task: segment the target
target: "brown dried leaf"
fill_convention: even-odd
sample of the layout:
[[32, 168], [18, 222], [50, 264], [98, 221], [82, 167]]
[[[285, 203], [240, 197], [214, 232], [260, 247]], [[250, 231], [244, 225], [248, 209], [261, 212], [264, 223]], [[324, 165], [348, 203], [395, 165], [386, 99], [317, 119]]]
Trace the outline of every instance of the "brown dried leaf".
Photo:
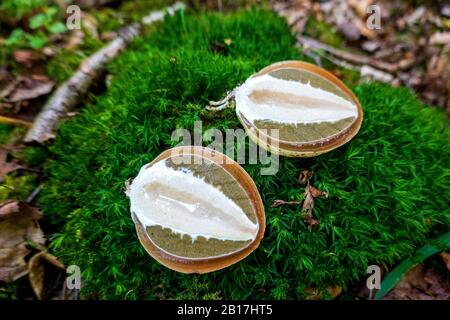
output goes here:
[[308, 185], [305, 189], [304, 202], [303, 200], [302, 210], [303, 218], [305, 222], [308, 226], [308, 228], [311, 232], [314, 226], [319, 225], [319, 221], [313, 218], [313, 214], [312, 214], [314, 206], [314, 198], [311, 192], [310, 193], [310, 188], [309, 183]]
[[441, 251], [440, 255], [448, 270], [450, 270], [450, 253], [442, 252]]
[[276, 207], [283, 205], [299, 205], [303, 202], [297, 201], [286, 201], [278, 199], [276, 201], [275, 199], [271, 205], [271, 207], [275, 208]]
[[56, 259], [57, 258], [50, 254], [42, 251], [31, 258], [28, 265], [30, 283], [35, 293], [39, 300], [47, 299], [55, 289], [57, 287], [62, 287], [62, 282], [64, 281], [65, 269], [64, 265]]
[[6, 175], [11, 172], [25, 168], [16, 160], [14, 160], [10, 162], [7, 162], [7, 157], [9, 152], [3, 148], [0, 148], [0, 183], [4, 181]]
[[[313, 286], [309, 287], [305, 289], [306, 296], [306, 300], [319, 300], [323, 299], [323, 292], [317, 288]], [[338, 286], [334, 286], [332, 287], [328, 287], [326, 290], [333, 300], [334, 299], [339, 296], [342, 292], [342, 287]]]
[[313, 218], [314, 198], [319, 197], [328, 197], [328, 193], [317, 189], [310, 184], [310, 180], [313, 174], [314, 173], [306, 169], [301, 169], [299, 176], [299, 182], [304, 185], [306, 185], [303, 197], [303, 201], [286, 201], [279, 199], [273, 201], [270, 207], [277, 207], [283, 205], [302, 205], [302, 217], [307, 225], [310, 232], [314, 226], [319, 225], [319, 221]]
[[94, 38], [97, 39], [99, 38], [98, 29], [97, 30], [98, 23], [96, 18], [92, 15], [85, 12], [83, 12], [82, 15], [82, 21], [84, 29]]
[[387, 300], [450, 300], [450, 285], [444, 281], [440, 275], [433, 269], [425, 270], [424, 265], [418, 265], [407, 273], [405, 277], [400, 282], [391, 292], [382, 299]]
[[286, 19], [287, 22], [294, 32], [299, 33], [303, 32], [307, 21], [309, 17], [312, 6], [311, 1], [303, 0], [297, 0], [287, 6], [285, 3], [277, 2], [273, 3], [273, 9]]
[[327, 198], [328, 197], [328, 193], [323, 191], [319, 190], [312, 186], [310, 186], [309, 189], [309, 191], [314, 198], [319, 197], [323, 197]]
[[77, 30], [73, 30], [70, 35], [65, 46], [65, 49], [70, 50], [72, 50], [79, 46], [81, 44], [82, 44], [84, 38], [84, 34], [82, 30], [81, 30], [75, 29]]
[[35, 75], [33, 76], [21, 76], [16, 79], [13, 86], [9, 86], [7, 92], [2, 92], [1, 96], [3, 96], [7, 102], [13, 102], [11, 103], [27, 100], [33, 99], [49, 93], [53, 90], [54, 82], [51, 81], [46, 77], [42, 75]]
[[450, 32], [437, 32], [433, 34], [430, 39], [430, 44], [435, 45], [445, 45], [450, 44]]
[[300, 184], [304, 185], [308, 184], [313, 174], [314, 173], [306, 169], [302, 169], [300, 172], [299, 176], [299, 180]]
[[361, 35], [361, 31], [359, 27], [356, 24], [349, 21], [345, 21], [337, 25], [337, 27], [339, 32], [343, 35], [344, 35], [347, 40], [352, 41], [356, 41], [360, 39]]
[[4, 99], [5, 98], [13, 92], [13, 91], [20, 82], [20, 80], [21, 79], [17, 78], [10, 81], [1, 89], [0, 94], [0, 99]]
[[367, 14], [367, 7], [373, 4], [373, 0], [348, 0], [349, 5], [354, 9], [360, 18], [364, 18]]
[[14, 53], [14, 57], [15, 61], [27, 67], [31, 67], [36, 61], [42, 60], [42, 55], [32, 50], [16, 50]]
[[45, 241], [44, 234], [39, 226], [38, 221], [41, 217], [39, 210], [33, 207], [29, 206], [25, 203], [16, 201], [9, 201], [0, 205], [0, 281], [8, 282], [12, 282], [28, 273], [27, 265], [24, 259], [29, 253], [26, 242], [30, 241], [39, 245], [44, 245]]
[[105, 41], [109, 41], [114, 39], [118, 37], [118, 33], [113, 31], [105, 31], [101, 33], [100, 38], [101, 40]]

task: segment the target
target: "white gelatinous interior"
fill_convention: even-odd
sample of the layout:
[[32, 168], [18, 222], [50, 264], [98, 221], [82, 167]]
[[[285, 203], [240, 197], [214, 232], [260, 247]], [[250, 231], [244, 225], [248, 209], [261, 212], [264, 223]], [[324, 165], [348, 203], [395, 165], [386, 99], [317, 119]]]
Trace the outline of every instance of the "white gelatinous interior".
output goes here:
[[[351, 117], [357, 117], [358, 113], [356, 105], [332, 92], [311, 86], [309, 83], [305, 84], [298, 81], [286, 80], [280, 79], [266, 74], [261, 76], [251, 77], [242, 85], [237, 89], [235, 97], [236, 101], [236, 113], [241, 112], [249, 121], [253, 122], [256, 120], [270, 120], [276, 122], [289, 124], [330, 122], [334, 122]], [[256, 103], [251, 97], [251, 95], [259, 92], [265, 95], [265, 103]], [[285, 99], [279, 99], [280, 94], [288, 98]]]
[[186, 234], [192, 237], [193, 241], [199, 236], [207, 238], [215, 238], [221, 240], [244, 241], [255, 239], [258, 231], [258, 224], [253, 223], [246, 215], [240, 207], [218, 189], [185, 170], [181, 171], [168, 167], [163, 160], [147, 168], [144, 166], [130, 186], [130, 194], [131, 210], [146, 227], [155, 225], [170, 229], [182, 236]]

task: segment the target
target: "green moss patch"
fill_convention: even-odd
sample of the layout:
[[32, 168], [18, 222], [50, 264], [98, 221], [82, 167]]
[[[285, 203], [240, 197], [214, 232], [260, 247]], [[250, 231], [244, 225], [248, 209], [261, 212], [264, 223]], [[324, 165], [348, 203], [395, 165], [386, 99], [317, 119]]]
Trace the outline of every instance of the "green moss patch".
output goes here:
[[[212, 127], [221, 129], [241, 127], [233, 110], [211, 114], [203, 109], [210, 99], [218, 99], [257, 70], [276, 61], [302, 58], [295, 47], [295, 40], [284, 21], [269, 12], [251, 11], [226, 16], [214, 15], [180, 15], [167, 19], [156, 32], [138, 41], [111, 66], [110, 71], [115, 76], [107, 92], [84, 109], [81, 115], [63, 125], [51, 150], [51, 159], [46, 167], [47, 183], [40, 197], [43, 210], [51, 222], [65, 224], [61, 232], [52, 236], [52, 250], [66, 265], [75, 264], [81, 267], [84, 284], [82, 293], [85, 298], [276, 298], [304, 298], [304, 288], [314, 285], [324, 288], [331, 285], [341, 285], [346, 290], [366, 276], [367, 266], [373, 264], [393, 265], [409, 255], [429, 238], [435, 237], [450, 227], [450, 214], [447, 202], [450, 182], [449, 130], [446, 117], [441, 111], [422, 105], [409, 91], [375, 84], [367, 84], [354, 88], [365, 113], [361, 130], [351, 142], [330, 153], [309, 159], [280, 158], [280, 171], [274, 176], [260, 176], [261, 165], [244, 165], [260, 190], [266, 208], [267, 226], [265, 236], [259, 248], [244, 260], [224, 270], [204, 275], [184, 275], [167, 269], [147, 255], [137, 239], [129, 210], [129, 202], [123, 191], [124, 181], [136, 176], [141, 166], [151, 161], [162, 151], [174, 145], [170, 138], [172, 131], [181, 127], [193, 131], [194, 121], [202, 120], [204, 129]], [[303, 187], [299, 185], [297, 178], [300, 168], [314, 170], [313, 185], [331, 194], [329, 198], [316, 200], [314, 214], [320, 221], [320, 226], [311, 232], [302, 220], [299, 208], [291, 207], [270, 208], [274, 199], [297, 200], [302, 197]]]

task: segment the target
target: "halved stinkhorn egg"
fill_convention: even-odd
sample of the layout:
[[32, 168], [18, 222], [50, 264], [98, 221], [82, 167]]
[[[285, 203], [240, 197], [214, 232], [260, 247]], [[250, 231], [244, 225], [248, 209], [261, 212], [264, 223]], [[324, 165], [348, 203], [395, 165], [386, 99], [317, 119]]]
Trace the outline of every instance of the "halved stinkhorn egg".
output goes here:
[[243, 259], [257, 248], [265, 230], [265, 215], [262, 200], [252, 179], [240, 165], [221, 153], [207, 148], [190, 146], [188, 147], [178, 147], [165, 151], [150, 163], [142, 167], [138, 175], [127, 188], [127, 194], [130, 198], [132, 215], [140, 242], [151, 256], [170, 269], [186, 273], [205, 273], [224, 268]]
[[299, 157], [311, 157], [330, 151], [346, 143], [356, 135], [361, 126], [363, 114], [360, 103], [353, 93], [334, 75], [320, 67], [301, 61], [282, 61], [266, 67], [246, 80], [242, 85], [233, 90], [229, 98], [234, 97], [236, 104], [236, 113], [251, 139], [263, 148], [284, 156]]

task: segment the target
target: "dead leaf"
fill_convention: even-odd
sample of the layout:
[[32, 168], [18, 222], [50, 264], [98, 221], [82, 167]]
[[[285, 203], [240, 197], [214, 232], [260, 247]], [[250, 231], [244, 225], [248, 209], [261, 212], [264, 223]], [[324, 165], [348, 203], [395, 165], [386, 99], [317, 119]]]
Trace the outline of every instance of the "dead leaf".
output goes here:
[[361, 35], [361, 31], [359, 27], [355, 24], [351, 22], [347, 21], [340, 23], [337, 27], [339, 32], [344, 35], [347, 40], [352, 41], [356, 41], [360, 39]]
[[27, 265], [24, 259], [30, 253], [26, 243], [30, 241], [38, 245], [45, 245], [45, 239], [44, 234], [39, 226], [38, 221], [42, 216], [39, 210], [22, 202], [14, 201], [9, 201], [0, 205], [0, 281], [8, 282], [12, 282], [28, 273]]
[[408, 272], [392, 291], [383, 298], [383, 300], [450, 300], [450, 285], [433, 269], [427, 269], [421, 264], [420, 264]]
[[11, 80], [6, 84], [8, 85], [3, 86], [2, 90], [0, 92], [0, 99], [4, 99], [5, 98], [13, 92], [13, 91], [20, 82], [21, 81], [20, 78], [16, 78]]
[[65, 46], [65, 49], [70, 50], [72, 50], [79, 46], [81, 44], [82, 44], [84, 38], [84, 34], [82, 30], [76, 29], [74, 30], [73, 30], [68, 38], [67, 42]]
[[15, 159], [7, 163], [7, 159], [9, 152], [3, 148], [0, 147], [0, 183], [3, 182], [6, 175], [11, 172], [24, 168], [20, 163], [16, 160]]
[[72, 112], [68, 112], [66, 113], [66, 117], [70, 118], [73, 117], [74, 117], [80, 114], [79, 112], [75, 111], [70, 111]]
[[302, 208], [302, 212], [303, 218], [305, 222], [308, 226], [309, 231], [312, 231], [313, 227], [317, 225], [319, 225], [319, 221], [313, 218], [313, 214], [312, 214], [314, 206], [314, 198], [311, 193], [309, 183], [305, 189], [305, 194], [303, 203]]
[[380, 47], [380, 43], [376, 41], [368, 40], [366, 41], [364, 41], [361, 46], [365, 51], [372, 53], [379, 49]]
[[109, 41], [114, 39], [117, 38], [118, 34], [117, 32], [111, 31], [105, 31], [101, 33], [100, 38], [101, 40], [105, 41]]
[[367, 8], [371, 5], [373, 4], [373, 0], [348, 0], [349, 5], [354, 9], [360, 18], [364, 18], [367, 14]]
[[366, 78], [373, 79], [373, 80], [385, 83], [391, 83], [394, 79], [395, 78], [391, 74], [378, 69], [376, 69], [368, 65], [365, 65], [360, 68], [361, 77]]
[[278, 199], [276, 201], [275, 199], [271, 205], [272, 209], [273, 208], [283, 205], [299, 205], [303, 202], [297, 201], [286, 201]]
[[97, 28], [98, 23], [95, 17], [92, 15], [85, 12], [83, 12], [82, 15], [82, 23], [84, 28], [94, 39], [98, 39], [99, 37], [98, 31]]
[[32, 288], [39, 300], [48, 299], [55, 290], [61, 290], [65, 276], [65, 268], [63, 264], [57, 260], [57, 258], [46, 252], [42, 251], [31, 258], [28, 265], [29, 274], [29, 278]]
[[42, 55], [41, 55], [35, 51], [31, 50], [18, 50], [14, 51], [14, 57], [15, 61], [27, 67], [31, 67], [35, 62], [43, 59]]
[[450, 270], [450, 253], [442, 252], [441, 251], [440, 255], [448, 270]]
[[52, 57], [56, 55], [59, 49], [60, 48], [58, 48], [54, 46], [47, 46], [42, 49], [42, 53], [47, 57]]
[[311, 9], [312, 5], [311, 1], [305, 0], [298, 0], [291, 3], [287, 4], [283, 2], [273, 2], [273, 10], [285, 18], [288, 24], [294, 32], [299, 33], [299, 34], [303, 32], [310, 14]]
[[450, 32], [437, 32], [433, 34], [430, 39], [430, 44], [435, 45], [446, 45], [450, 44]]
[[50, 81], [46, 76], [40, 75], [33, 75], [31, 76], [20, 76], [15, 80], [13, 84], [6, 89], [5, 88], [1, 94], [0, 92], [0, 97], [2, 97], [8, 102], [12, 103], [27, 100], [33, 99], [49, 93], [53, 90], [54, 82]]
[[274, 200], [270, 207], [274, 207], [273, 208], [284, 205], [302, 205], [302, 217], [307, 225], [310, 232], [314, 226], [319, 225], [319, 221], [313, 218], [314, 198], [319, 197], [328, 197], [328, 193], [317, 189], [310, 184], [310, 180], [313, 174], [313, 172], [306, 169], [301, 169], [299, 176], [299, 181], [302, 185], [306, 185], [305, 189], [303, 196], [303, 201], [285, 201], [280, 199]]
[[426, 8], [423, 6], [419, 6], [418, 8], [414, 10], [411, 14], [406, 16], [404, 19], [407, 24], [410, 25], [416, 24], [419, 20], [425, 16], [426, 12]]
[[441, 15], [448, 17], [450, 17], [450, 3], [445, 3], [447, 4], [443, 4], [440, 11]]
[[[311, 286], [305, 289], [306, 296], [306, 300], [319, 300], [323, 299], [323, 291], [319, 290], [317, 287]], [[328, 287], [326, 290], [329, 296], [333, 299], [334, 299], [339, 296], [342, 292], [342, 287], [338, 286], [334, 286], [332, 287]]]
[[304, 185], [308, 184], [313, 174], [314, 173], [306, 169], [302, 169], [300, 172], [299, 176], [299, 180], [300, 184]]
[[317, 189], [314, 187], [310, 186], [309, 189], [309, 191], [314, 198], [319, 197], [323, 197], [327, 198], [328, 197], [328, 193]]

